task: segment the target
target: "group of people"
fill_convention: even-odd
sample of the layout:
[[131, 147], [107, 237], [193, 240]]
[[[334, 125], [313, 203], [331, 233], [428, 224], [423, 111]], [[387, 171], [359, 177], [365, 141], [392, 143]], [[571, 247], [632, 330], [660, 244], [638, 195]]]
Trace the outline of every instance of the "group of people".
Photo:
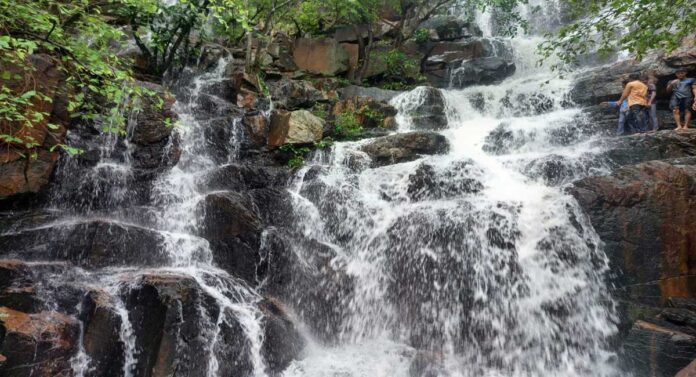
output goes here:
[[[657, 80], [654, 75], [645, 76], [635, 73], [630, 75], [622, 83], [624, 89], [621, 98], [617, 101], [601, 102], [601, 107], [619, 108], [619, 122], [617, 133], [619, 135], [657, 131], [658, 127], [656, 99], [657, 91], [656, 84]], [[688, 129], [693, 114], [696, 110], [696, 79], [688, 78], [685, 69], [675, 72], [676, 78], [669, 82], [666, 88], [667, 92], [671, 94], [670, 106], [677, 126], [676, 130], [683, 130]]]

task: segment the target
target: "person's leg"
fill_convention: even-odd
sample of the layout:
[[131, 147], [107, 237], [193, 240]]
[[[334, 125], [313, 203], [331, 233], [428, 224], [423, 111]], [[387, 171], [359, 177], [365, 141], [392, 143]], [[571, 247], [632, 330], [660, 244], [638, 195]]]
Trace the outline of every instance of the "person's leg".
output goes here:
[[637, 106], [633, 106], [628, 110], [626, 122], [627, 126], [627, 134], [633, 134], [639, 132], [641, 126], [638, 121], [638, 117], [637, 114], [638, 110]]
[[626, 113], [622, 111], [619, 111], [619, 118], [618, 122], [617, 135], [620, 136], [624, 135], [626, 133], [625, 129], [626, 119]]
[[645, 116], [645, 107], [643, 106], [636, 106], [636, 114], [637, 120], [636, 118], [637, 125], [639, 128], [639, 133], [643, 133], [647, 131], [647, 120]]
[[649, 111], [650, 115], [650, 119], [651, 127], [653, 131], [657, 131], [659, 128], [657, 114], [657, 104], [652, 104]]
[[679, 100], [679, 107], [678, 105], [680, 115], [684, 117], [682, 121], [682, 130], [689, 128], [689, 123], [691, 120], [691, 112], [688, 106], [687, 107], [687, 102], [688, 102], [686, 98], [683, 98]]
[[672, 98], [670, 102], [670, 109], [672, 110], [677, 130], [681, 129], [681, 116], [679, 106], [679, 100], [675, 98]]
[[692, 112], [690, 109], [686, 109], [688, 110], [685, 110], [685, 117], [683, 125], [683, 129], [688, 129], [692, 116]]

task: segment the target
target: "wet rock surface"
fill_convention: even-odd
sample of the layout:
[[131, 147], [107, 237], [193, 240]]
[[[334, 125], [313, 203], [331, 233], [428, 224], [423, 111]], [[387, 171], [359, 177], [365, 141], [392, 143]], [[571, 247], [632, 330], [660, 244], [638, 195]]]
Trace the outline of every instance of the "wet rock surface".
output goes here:
[[419, 158], [423, 155], [442, 154], [447, 152], [449, 148], [448, 140], [442, 135], [432, 132], [419, 131], [392, 135], [375, 139], [361, 148], [362, 151], [369, 155], [372, 160], [372, 166], [381, 166], [404, 162], [412, 161]]
[[446, 111], [446, 101], [442, 92], [438, 89], [430, 87], [422, 87], [417, 89], [417, 92], [420, 97], [419, 102], [414, 106], [408, 109], [406, 114], [410, 119], [415, 129], [424, 130], [440, 130], [446, 128], [448, 123]]
[[452, 73], [451, 83], [454, 88], [463, 88], [474, 85], [485, 85], [497, 83], [514, 74], [516, 70], [514, 63], [505, 59], [498, 57], [486, 57], [465, 62]]
[[693, 297], [692, 271], [694, 267], [691, 256], [694, 242], [690, 219], [696, 212], [693, 199], [696, 194], [696, 158], [679, 160], [652, 161], [622, 168], [609, 176], [587, 178], [575, 183], [571, 191], [589, 215], [595, 228], [606, 245], [606, 252], [612, 264], [615, 286], [623, 292], [624, 298], [648, 306], [659, 306], [670, 297]]

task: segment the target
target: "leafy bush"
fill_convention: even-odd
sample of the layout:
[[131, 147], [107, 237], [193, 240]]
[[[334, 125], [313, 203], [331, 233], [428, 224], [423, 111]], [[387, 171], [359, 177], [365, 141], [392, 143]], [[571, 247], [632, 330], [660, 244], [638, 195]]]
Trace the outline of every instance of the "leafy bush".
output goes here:
[[426, 28], [420, 28], [418, 29], [417, 29], [413, 36], [414, 39], [417, 44], [422, 45], [426, 44], [428, 42], [429, 38], [429, 30]]
[[[0, 74], [5, 83], [0, 93], [0, 143], [29, 151], [38, 146], [29, 130], [40, 124], [45, 124], [49, 114], [42, 110], [42, 104], [52, 101], [46, 90], [54, 90], [34, 81], [35, 68], [31, 61], [32, 54], [44, 54], [50, 57], [64, 77], [65, 86], [61, 95], [67, 97], [67, 109], [73, 118], [80, 118], [94, 121], [107, 131], [123, 132], [127, 112], [147, 90], [134, 85], [128, 62], [116, 56], [112, 48], [124, 41], [125, 35], [117, 27], [108, 23], [99, 5], [87, 0], [60, 1], [50, 0], [0, 0], [0, 31]], [[56, 129], [57, 125], [48, 123], [47, 128]], [[70, 152], [76, 152], [71, 148], [60, 146]]]
[[355, 114], [351, 112], [345, 112], [338, 115], [335, 120], [335, 127], [336, 133], [339, 137], [347, 139], [352, 139], [357, 137], [363, 132], [363, 128]]
[[333, 144], [333, 140], [327, 137], [318, 142], [315, 142], [312, 146], [305, 145], [283, 144], [279, 149], [284, 152], [291, 154], [291, 156], [287, 163], [288, 167], [293, 168], [299, 167], [305, 164], [305, 160], [306, 156], [314, 150], [321, 149], [325, 149], [331, 147]]

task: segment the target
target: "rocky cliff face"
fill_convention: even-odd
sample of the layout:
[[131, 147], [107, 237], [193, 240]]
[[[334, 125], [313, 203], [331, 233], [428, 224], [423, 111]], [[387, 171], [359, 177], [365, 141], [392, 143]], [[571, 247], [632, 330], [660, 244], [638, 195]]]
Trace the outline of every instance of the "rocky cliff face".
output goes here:
[[679, 134], [665, 131], [649, 135], [637, 135], [608, 141], [608, 157], [619, 166], [611, 175], [586, 178], [574, 183], [569, 189], [587, 213], [604, 244], [611, 268], [608, 278], [619, 302], [621, 335], [625, 368], [635, 371], [639, 375], [672, 376], [696, 358], [696, 342], [694, 325], [696, 296], [693, 278], [696, 265], [696, 240], [691, 219], [696, 215], [696, 152], [693, 148], [696, 140], [694, 131]]

